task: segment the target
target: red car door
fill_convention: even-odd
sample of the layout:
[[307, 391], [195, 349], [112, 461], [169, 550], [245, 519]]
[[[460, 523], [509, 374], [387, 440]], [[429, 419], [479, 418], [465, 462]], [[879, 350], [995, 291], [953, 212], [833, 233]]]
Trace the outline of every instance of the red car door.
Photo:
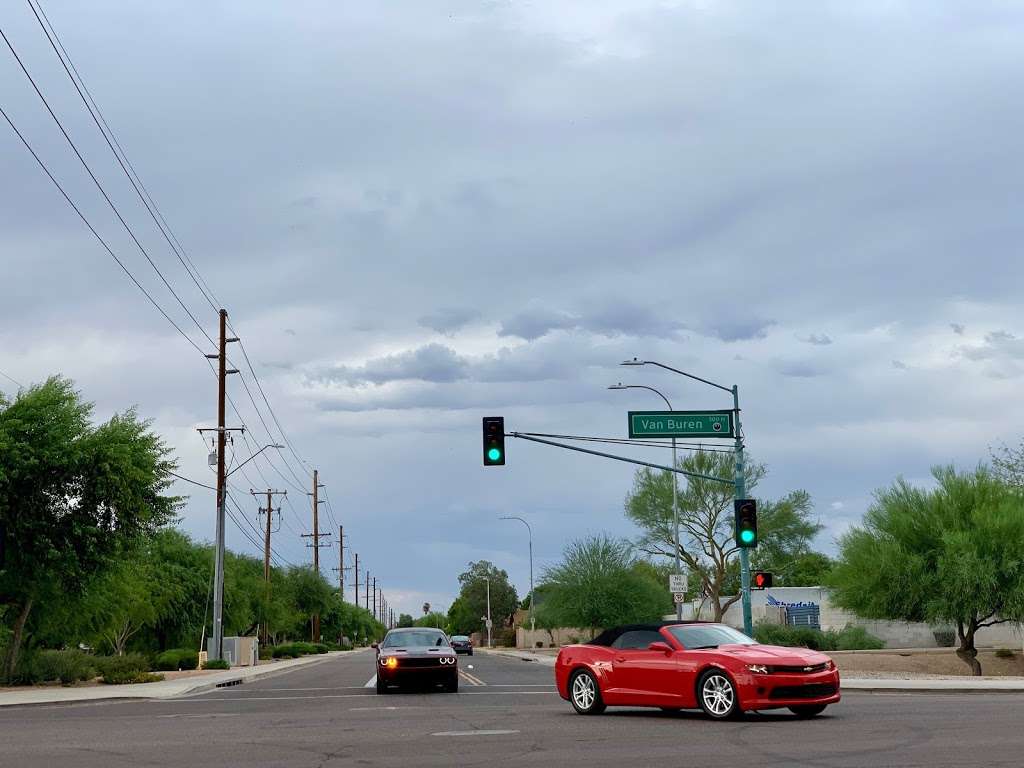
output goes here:
[[680, 672], [674, 653], [668, 654], [663, 651], [652, 651], [647, 648], [653, 642], [668, 642], [658, 632], [647, 630], [624, 632], [612, 647], [612, 678], [609, 692], [614, 691], [613, 698], [623, 705], [679, 706], [682, 694]]

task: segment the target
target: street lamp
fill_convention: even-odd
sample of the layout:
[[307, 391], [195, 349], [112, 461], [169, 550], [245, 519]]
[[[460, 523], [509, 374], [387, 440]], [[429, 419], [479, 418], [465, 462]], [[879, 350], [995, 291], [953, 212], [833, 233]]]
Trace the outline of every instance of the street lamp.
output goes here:
[[533, 563], [532, 550], [532, 528], [526, 520], [517, 516], [503, 516], [498, 519], [507, 520], [517, 520], [523, 523], [528, 528], [529, 538], [529, 556], [530, 578], [530, 600], [529, 615], [531, 627], [531, 632], [535, 630], [534, 595]]
[[[742, 499], [746, 496], [743, 454], [743, 444], [741, 435], [740, 414], [737, 385], [728, 387], [661, 363], [657, 361], [634, 359], [623, 361], [622, 366], [637, 366], [652, 365], [689, 378], [732, 394], [734, 414], [734, 439], [735, 461], [734, 490], [735, 499]], [[747, 548], [740, 548], [742, 601], [744, 628], [746, 634], [751, 635], [752, 631], [749, 554]]]
[[[680, 546], [680, 527], [677, 488], [677, 478], [674, 471], [671, 475], [672, 485], [672, 499], [674, 530], [675, 573], [681, 574]], [[652, 387], [644, 385], [625, 385], [621, 383], [609, 386], [608, 390], [644, 389], [654, 392], [664, 400], [670, 412], [674, 410], [668, 398], [658, 390]], [[672, 437], [672, 462], [673, 468], [678, 468], [676, 438]], [[682, 621], [682, 603], [676, 603], [676, 615], [677, 621]]]

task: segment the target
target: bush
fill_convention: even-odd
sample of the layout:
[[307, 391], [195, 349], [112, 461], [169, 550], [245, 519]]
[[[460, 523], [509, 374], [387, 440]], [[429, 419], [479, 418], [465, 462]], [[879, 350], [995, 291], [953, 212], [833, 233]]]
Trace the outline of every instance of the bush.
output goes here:
[[275, 646], [271, 652], [272, 658], [297, 658], [301, 656], [328, 653], [328, 646], [322, 643], [316, 644], [305, 642], [295, 642], [292, 643]]
[[213, 659], [205, 662], [203, 665], [203, 670], [226, 670], [231, 668], [229, 662], [224, 659]]
[[102, 682], [109, 684], [118, 684], [150, 681], [136, 679], [149, 672], [150, 665], [146, 657], [138, 653], [133, 653], [122, 656], [98, 656], [93, 660], [102, 678]]
[[835, 650], [878, 650], [885, 647], [885, 642], [869, 633], [864, 627], [847, 624], [842, 631], [836, 635]]
[[832, 630], [825, 632], [814, 628], [772, 624], [762, 622], [755, 626], [754, 639], [763, 644], [793, 647], [803, 647], [820, 651], [843, 650], [874, 650], [884, 648], [886, 643], [867, 632], [863, 627], [848, 625], [839, 633]]
[[328, 653], [329, 649], [327, 644], [323, 643], [314, 643], [315, 654], [324, 654]]
[[284, 644], [273, 647], [271, 654], [272, 658], [297, 658], [300, 654], [293, 644]]
[[259, 645], [259, 660], [265, 660], [273, 658], [274, 646], [270, 645]]
[[71, 685], [79, 681], [89, 680], [96, 677], [97, 672], [92, 657], [76, 649], [71, 650], [45, 650], [38, 653], [34, 660], [35, 672], [39, 680], [43, 681], [58, 680], [64, 685]]
[[124, 676], [110, 679], [102, 678], [103, 683], [120, 684], [139, 684], [163, 681], [166, 677], [162, 674], [155, 674], [147, 672], [137, 672], [127, 674]]
[[156, 657], [154, 668], [161, 671], [192, 670], [198, 668], [198, 652], [186, 649], [171, 649], [160, 654]]
[[940, 629], [932, 631], [938, 647], [953, 647], [956, 639], [955, 631], [951, 629]]
[[995, 650], [995, 656], [998, 658], [1002, 658], [1011, 659], [1015, 657], [1015, 651], [1011, 649], [1004, 648], [1000, 648]]

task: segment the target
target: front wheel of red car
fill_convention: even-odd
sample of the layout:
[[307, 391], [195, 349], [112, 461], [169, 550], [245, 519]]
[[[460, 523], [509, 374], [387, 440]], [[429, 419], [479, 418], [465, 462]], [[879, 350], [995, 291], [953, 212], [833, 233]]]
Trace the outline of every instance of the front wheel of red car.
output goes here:
[[719, 669], [710, 669], [703, 673], [698, 682], [697, 688], [698, 700], [701, 709], [710, 717], [716, 719], [727, 719], [738, 715], [740, 710], [736, 686], [728, 675]]
[[817, 704], [813, 705], [801, 705], [789, 707], [790, 711], [801, 718], [810, 718], [816, 716], [824, 711], [827, 705], [823, 704]]
[[605, 706], [603, 702], [597, 682], [590, 672], [582, 670], [575, 673], [569, 681], [570, 700], [577, 713], [585, 715], [599, 714], [605, 710]]

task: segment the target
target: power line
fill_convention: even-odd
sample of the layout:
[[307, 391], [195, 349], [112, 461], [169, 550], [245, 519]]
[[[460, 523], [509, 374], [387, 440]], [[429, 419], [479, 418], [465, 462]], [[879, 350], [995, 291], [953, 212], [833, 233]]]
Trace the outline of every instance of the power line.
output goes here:
[[0, 375], [17, 385], [19, 388], [23, 389], [27, 388], [25, 386], [15, 379], [0, 369]]
[[139, 240], [91, 169], [62, 123], [57, 116], [5, 33], [0, 28], [0, 34], [23, 72], [83, 167], [128, 234], [169, 291], [211, 345], [215, 343], [168, 281]]
[[3, 108], [0, 106], [0, 113], [33, 157], [40, 167], [59, 191], [69, 205], [75, 212], [97, 240], [129, 278], [151, 303], [187, 342], [201, 354], [205, 355], [202, 349], [197, 345], [167, 313], [140, 282], [135, 277], [97, 231], [57, 180]]
[[[72, 61], [58, 34], [46, 14], [40, 2], [36, 0], [38, 11], [31, 0], [26, 0], [36, 19], [86, 108], [110, 149], [161, 233], [196, 286], [215, 312], [219, 310], [211, 298], [212, 294], [205, 290], [197, 278], [198, 272], [194, 266], [190, 267], [168, 235], [154, 211], [158, 210], [147, 190], [143, 195], [144, 186], [93, 97], [79, 71]], [[164, 219], [161, 212], [160, 219]]]
[[178, 474], [174, 472], [169, 471], [168, 474], [180, 480], [205, 488], [211, 490], [216, 491], [215, 487], [200, 482]]
[[[520, 434], [537, 437], [560, 439], [641, 447], [672, 448], [671, 441], [645, 440], [583, 436], [525, 432]], [[675, 446], [681, 450], [687, 450], [698, 452], [719, 453], [733, 455], [734, 451], [730, 449], [711, 447], [705, 444], [677, 442]]]

